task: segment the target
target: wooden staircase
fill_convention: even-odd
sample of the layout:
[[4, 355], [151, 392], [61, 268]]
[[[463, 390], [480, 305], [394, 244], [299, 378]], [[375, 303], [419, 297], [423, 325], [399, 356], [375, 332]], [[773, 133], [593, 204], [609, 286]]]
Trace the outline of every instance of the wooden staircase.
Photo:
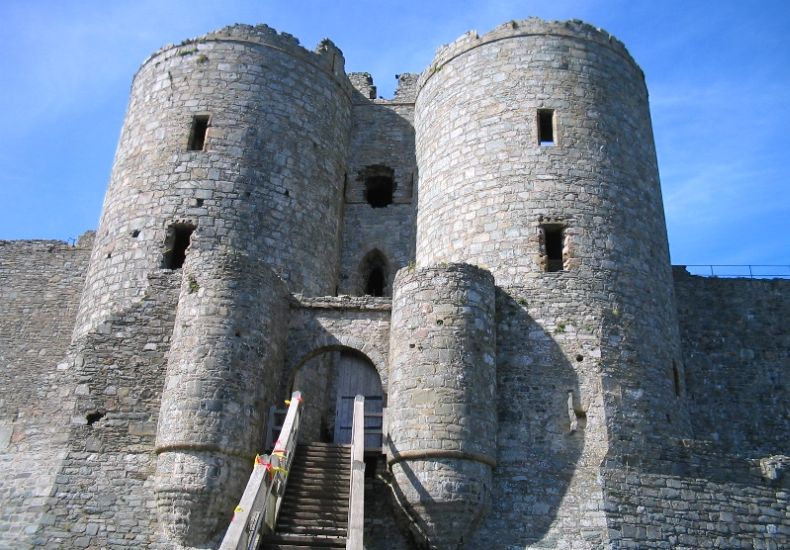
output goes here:
[[288, 477], [287, 489], [281, 506], [275, 532], [264, 537], [260, 547], [261, 550], [293, 550], [346, 548], [351, 452], [350, 446], [321, 443], [312, 443], [307, 445], [298, 445]]

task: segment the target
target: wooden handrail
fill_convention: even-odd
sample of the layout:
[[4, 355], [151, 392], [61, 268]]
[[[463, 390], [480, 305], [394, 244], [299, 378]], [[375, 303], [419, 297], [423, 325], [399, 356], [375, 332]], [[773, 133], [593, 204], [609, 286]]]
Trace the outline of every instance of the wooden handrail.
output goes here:
[[251, 475], [233, 518], [220, 546], [220, 550], [252, 550], [257, 549], [262, 533], [274, 531], [279, 510], [285, 491], [288, 473], [291, 467], [298, 437], [302, 407], [302, 394], [297, 391], [292, 394], [287, 414], [280, 434], [271, 455], [257, 456]]
[[363, 550], [364, 517], [364, 478], [365, 474], [364, 451], [365, 445], [364, 396], [356, 395], [354, 403], [351, 445], [351, 474], [349, 498], [347, 538], [346, 550]]

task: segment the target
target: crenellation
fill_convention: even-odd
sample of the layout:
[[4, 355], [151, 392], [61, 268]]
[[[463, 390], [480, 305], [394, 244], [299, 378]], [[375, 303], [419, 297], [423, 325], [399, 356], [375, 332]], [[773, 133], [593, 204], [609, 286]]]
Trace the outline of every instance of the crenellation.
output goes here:
[[564, 21], [512, 20], [482, 35], [472, 31], [440, 49], [422, 74], [401, 73], [393, 99], [379, 98], [370, 73], [345, 73], [342, 51], [325, 39], [310, 52], [293, 36], [262, 25], [232, 25], [157, 51], [136, 72], [99, 225], [70, 244], [62, 241], [0, 241], [0, 546], [19, 548], [217, 548], [257, 455], [267, 451], [268, 424], [294, 389], [304, 396], [300, 442], [349, 443], [354, 395], [367, 397], [365, 547], [374, 550], [420, 548], [781, 548], [790, 546], [787, 370], [790, 366], [789, 281], [700, 278], [671, 267], [644, 75], [621, 42], [604, 31], [577, 20]]

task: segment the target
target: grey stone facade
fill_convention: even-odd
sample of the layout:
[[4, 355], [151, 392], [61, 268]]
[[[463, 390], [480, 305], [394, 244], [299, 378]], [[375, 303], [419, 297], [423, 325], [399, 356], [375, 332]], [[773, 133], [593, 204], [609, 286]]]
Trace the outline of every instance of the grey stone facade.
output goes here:
[[98, 231], [72, 246], [53, 241], [0, 242], [0, 548], [215, 548], [263, 442], [269, 411], [297, 388], [306, 394], [304, 440], [340, 440], [342, 402], [364, 377], [366, 394], [387, 411], [386, 454], [372, 454], [365, 536], [367, 548], [780, 548], [790, 546], [789, 408], [790, 284], [786, 281], [715, 280], [671, 270], [643, 73], [618, 40], [582, 22], [512, 21], [484, 35], [470, 33], [442, 48], [422, 75], [402, 74], [393, 100], [378, 99], [369, 74], [345, 74], [342, 53], [328, 40], [308, 52], [292, 37], [263, 26], [235, 25], [159, 51], [146, 60], [136, 76]]

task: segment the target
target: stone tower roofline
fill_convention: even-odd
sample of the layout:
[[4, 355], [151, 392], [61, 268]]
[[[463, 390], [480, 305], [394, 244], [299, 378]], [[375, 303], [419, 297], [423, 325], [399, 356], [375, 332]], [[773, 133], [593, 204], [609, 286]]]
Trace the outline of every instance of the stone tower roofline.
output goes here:
[[416, 86], [418, 96], [427, 81], [446, 64], [458, 57], [478, 47], [505, 39], [533, 36], [559, 36], [573, 39], [590, 41], [611, 49], [622, 57], [636, 69], [643, 80], [644, 74], [621, 41], [606, 31], [577, 19], [562, 21], [545, 21], [536, 17], [531, 17], [523, 20], [512, 20], [497, 27], [482, 36], [475, 30], [470, 30], [451, 43], [439, 47], [430, 65], [420, 75]]
[[178, 44], [166, 44], [143, 61], [135, 76], [150, 62], [173, 56], [208, 55], [200, 46], [212, 42], [232, 42], [256, 45], [276, 50], [315, 67], [332, 76], [341, 89], [350, 96], [352, 87], [345, 73], [345, 61], [342, 51], [328, 38], [321, 40], [312, 51], [302, 46], [297, 38], [287, 32], [280, 32], [265, 24], [252, 25], [242, 24], [235, 24], [224, 27], [201, 36], [185, 40]]

